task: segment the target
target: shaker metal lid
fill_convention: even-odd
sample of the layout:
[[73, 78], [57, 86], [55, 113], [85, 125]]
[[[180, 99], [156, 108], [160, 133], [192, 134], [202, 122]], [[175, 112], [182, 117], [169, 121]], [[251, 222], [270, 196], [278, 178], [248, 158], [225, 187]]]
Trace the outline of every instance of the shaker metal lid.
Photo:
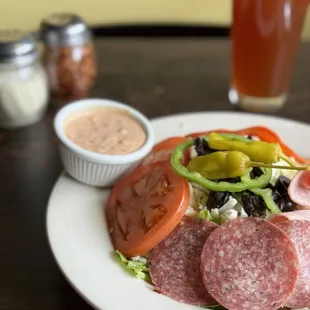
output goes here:
[[26, 65], [31, 63], [35, 61], [38, 56], [38, 52], [37, 43], [35, 39], [32, 34], [26, 33], [16, 29], [12, 29], [10, 30], [0, 30], [0, 63], [12, 64], [21, 65]]
[[89, 29], [83, 19], [79, 16], [73, 14], [65, 13], [56, 13], [46, 17], [41, 23], [41, 27], [40, 31], [41, 39], [47, 44], [52, 46], [59, 45], [70, 45], [82, 44], [88, 41], [91, 35]]

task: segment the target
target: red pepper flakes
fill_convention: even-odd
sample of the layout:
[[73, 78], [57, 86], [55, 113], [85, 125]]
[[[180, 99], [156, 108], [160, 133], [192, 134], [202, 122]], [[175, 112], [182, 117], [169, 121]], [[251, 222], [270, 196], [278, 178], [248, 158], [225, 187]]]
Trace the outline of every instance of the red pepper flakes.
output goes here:
[[94, 85], [97, 74], [96, 61], [93, 46], [90, 42], [83, 45], [50, 47], [46, 46], [43, 55], [43, 61], [49, 80], [51, 92], [51, 96], [58, 105], [67, 103], [71, 101], [86, 98]]

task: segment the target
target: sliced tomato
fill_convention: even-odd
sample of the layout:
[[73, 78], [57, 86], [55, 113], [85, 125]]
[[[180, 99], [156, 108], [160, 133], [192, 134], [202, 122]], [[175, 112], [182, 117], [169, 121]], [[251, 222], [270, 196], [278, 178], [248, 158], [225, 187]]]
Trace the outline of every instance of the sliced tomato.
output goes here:
[[181, 220], [189, 204], [190, 194], [189, 184], [187, 180], [176, 174], [170, 164], [162, 162], [140, 167], [124, 177], [115, 185], [111, 192], [106, 208], [106, 216], [109, 230], [114, 247], [125, 255], [130, 257], [145, 254], [171, 233]]
[[[174, 148], [178, 145], [188, 140], [184, 137], [179, 136], [181, 137], [175, 136], [177, 137], [172, 137], [164, 140], [156, 144], [152, 150], [151, 153], [146, 156], [142, 161], [140, 165], [147, 165], [151, 163], [161, 162], [165, 161], [169, 161], [170, 162], [171, 155]], [[185, 163], [188, 163], [189, 159], [190, 152], [188, 150], [185, 155], [185, 160], [184, 158]]]

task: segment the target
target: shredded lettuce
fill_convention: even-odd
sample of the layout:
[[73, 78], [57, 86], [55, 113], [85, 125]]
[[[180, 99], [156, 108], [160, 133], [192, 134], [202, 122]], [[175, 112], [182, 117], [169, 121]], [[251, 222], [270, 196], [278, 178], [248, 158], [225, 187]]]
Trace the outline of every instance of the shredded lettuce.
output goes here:
[[220, 216], [216, 216], [215, 214], [211, 214], [209, 210], [201, 210], [199, 213], [199, 217], [205, 219], [206, 219], [213, 222], [217, 224], [220, 224], [221, 223], [221, 219]]
[[[270, 184], [275, 185], [276, 181], [278, 180], [279, 176], [284, 176], [290, 179], [290, 180], [295, 176], [297, 172], [296, 170], [280, 169], [272, 169], [272, 177], [270, 181]], [[274, 164], [284, 166], [289, 166], [289, 164], [285, 161], [282, 159], [280, 159], [280, 161]], [[297, 165], [297, 163], [294, 159], [290, 159], [294, 164], [294, 161]]]
[[130, 258], [128, 259], [120, 252], [116, 250], [116, 257], [123, 267], [131, 274], [138, 278], [143, 280], [147, 282], [150, 282], [149, 269], [148, 265], [148, 261], [144, 259], [139, 260]]
[[208, 195], [208, 190], [205, 189], [200, 186], [198, 186], [195, 184], [193, 184], [189, 183], [190, 187], [190, 198], [189, 207], [196, 211], [196, 212], [202, 209], [207, 205]]

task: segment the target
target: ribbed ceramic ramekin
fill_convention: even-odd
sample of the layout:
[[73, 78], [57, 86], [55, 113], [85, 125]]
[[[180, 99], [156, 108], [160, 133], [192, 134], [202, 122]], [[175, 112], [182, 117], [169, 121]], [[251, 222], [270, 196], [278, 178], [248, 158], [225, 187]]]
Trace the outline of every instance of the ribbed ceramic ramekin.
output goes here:
[[[152, 148], [154, 144], [154, 134], [153, 129], [148, 119], [137, 110], [129, 106], [112, 100], [104, 99], [87, 99], [74, 102], [62, 108], [56, 115], [54, 121], [54, 128], [59, 141], [60, 154], [64, 166], [67, 172], [75, 179], [82, 183], [93, 186], [102, 187], [107, 187], [112, 185], [125, 173], [142, 159]], [[111, 155], [101, 154], [89, 151], [80, 147], [71, 141], [65, 134], [64, 129], [67, 119], [75, 114], [98, 107], [107, 108], [116, 108], [127, 112], [142, 124], [147, 136], [146, 141], [143, 146], [134, 152], [123, 155]]]

